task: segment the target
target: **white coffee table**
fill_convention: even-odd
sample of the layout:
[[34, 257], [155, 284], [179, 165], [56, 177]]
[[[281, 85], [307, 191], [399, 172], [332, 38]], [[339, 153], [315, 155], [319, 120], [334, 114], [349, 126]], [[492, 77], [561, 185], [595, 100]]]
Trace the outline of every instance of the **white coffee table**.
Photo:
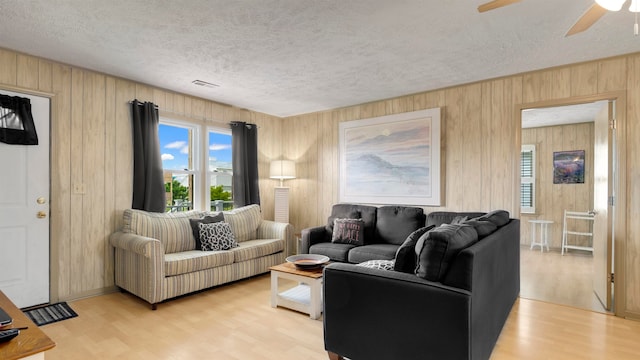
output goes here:
[[[271, 273], [271, 306], [275, 308], [279, 306], [309, 314], [311, 319], [318, 319], [322, 311], [322, 272], [322, 267], [307, 270], [297, 268], [293, 263], [284, 263], [282, 264], [270, 267]], [[277, 281], [281, 278], [296, 281], [298, 285], [279, 293], [278, 290], [279, 285]]]

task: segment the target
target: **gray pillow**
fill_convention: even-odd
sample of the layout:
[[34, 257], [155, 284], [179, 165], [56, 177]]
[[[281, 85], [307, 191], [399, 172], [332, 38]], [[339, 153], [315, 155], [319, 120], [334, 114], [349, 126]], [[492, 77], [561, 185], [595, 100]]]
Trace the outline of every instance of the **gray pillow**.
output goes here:
[[415, 248], [418, 241], [424, 234], [435, 227], [435, 225], [429, 225], [431, 226], [419, 228], [410, 234], [396, 252], [394, 270], [396, 271], [413, 274], [416, 267], [416, 253]]
[[443, 278], [447, 271], [450, 264], [459, 251], [477, 242], [478, 238], [477, 232], [471, 225], [461, 224], [444, 224], [439, 227], [431, 230], [423, 235], [416, 244], [417, 266], [415, 271], [416, 275], [426, 280], [439, 282]]
[[359, 246], [364, 245], [364, 220], [360, 219], [342, 219], [338, 218], [334, 220], [334, 225], [332, 235], [332, 243], [338, 243], [351, 244]]
[[189, 219], [195, 241], [195, 250], [202, 250], [202, 245], [201, 241], [200, 234], [199, 224], [203, 223], [205, 224], [218, 222], [222, 222], [225, 220], [222, 212], [212, 216], [206, 216], [200, 219]]
[[476, 220], [482, 220], [489, 221], [493, 223], [498, 227], [499, 227], [503, 226], [509, 222], [509, 216], [510, 216], [508, 212], [504, 210], [494, 210], [482, 216], [476, 218]]
[[478, 238], [481, 239], [489, 235], [497, 230], [497, 226], [493, 223], [487, 220], [470, 219], [463, 223], [473, 226], [478, 234]]

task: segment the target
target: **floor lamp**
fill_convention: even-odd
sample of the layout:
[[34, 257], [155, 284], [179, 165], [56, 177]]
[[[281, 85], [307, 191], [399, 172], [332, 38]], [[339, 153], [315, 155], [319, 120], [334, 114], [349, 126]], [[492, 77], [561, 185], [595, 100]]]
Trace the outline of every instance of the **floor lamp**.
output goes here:
[[289, 223], [289, 188], [283, 186], [283, 180], [288, 179], [295, 179], [296, 175], [295, 170], [295, 162], [291, 160], [273, 160], [270, 165], [270, 178], [280, 180], [280, 186], [274, 188], [274, 221], [279, 222]]

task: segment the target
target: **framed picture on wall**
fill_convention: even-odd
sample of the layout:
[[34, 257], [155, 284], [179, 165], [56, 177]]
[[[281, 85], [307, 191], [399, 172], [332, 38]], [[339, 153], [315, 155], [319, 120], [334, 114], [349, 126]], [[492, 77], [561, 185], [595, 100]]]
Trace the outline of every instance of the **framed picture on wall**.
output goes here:
[[441, 206], [440, 108], [424, 110], [366, 119], [339, 123], [339, 159], [340, 163], [339, 200], [343, 202], [378, 204], [386, 204], [436, 206]]
[[573, 184], [584, 183], [585, 165], [585, 150], [575, 150], [573, 151], [561, 151], [553, 153], [553, 184]]

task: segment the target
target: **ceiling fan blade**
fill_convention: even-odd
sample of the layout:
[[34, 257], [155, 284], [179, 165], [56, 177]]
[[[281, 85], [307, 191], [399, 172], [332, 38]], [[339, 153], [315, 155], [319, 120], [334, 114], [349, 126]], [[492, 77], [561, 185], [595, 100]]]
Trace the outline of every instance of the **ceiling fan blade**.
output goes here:
[[595, 2], [578, 20], [568, 31], [565, 36], [566, 37], [579, 33], [586, 30], [598, 21], [606, 12], [608, 11], [597, 4]]
[[520, 0], [495, 0], [480, 5], [479, 7], [478, 5], [478, 10], [480, 13], [495, 9], [509, 5], [515, 3], [522, 1]]

